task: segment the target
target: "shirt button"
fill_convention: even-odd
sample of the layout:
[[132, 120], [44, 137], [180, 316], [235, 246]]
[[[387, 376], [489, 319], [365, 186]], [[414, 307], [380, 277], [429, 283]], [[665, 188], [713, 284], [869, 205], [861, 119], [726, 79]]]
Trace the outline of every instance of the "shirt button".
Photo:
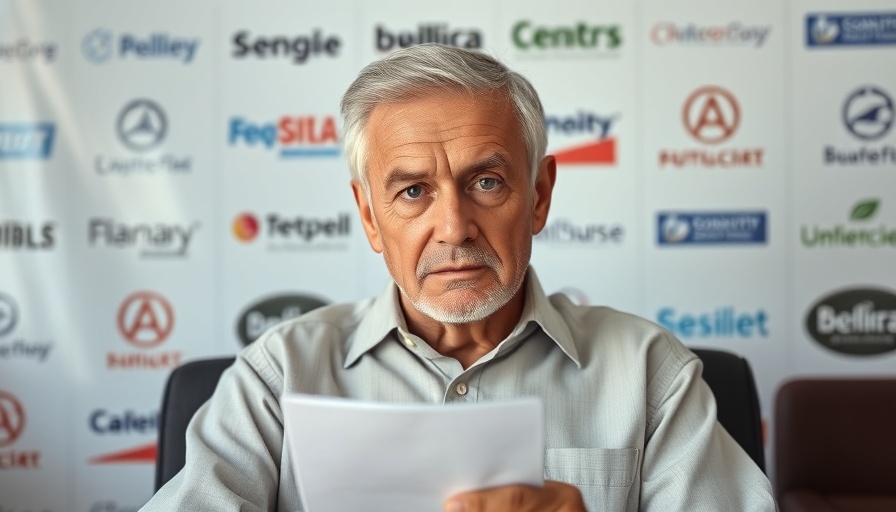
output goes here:
[[410, 348], [414, 348], [416, 347], [416, 343], [409, 337], [404, 335], [403, 340], [404, 338], [404, 343]]
[[455, 388], [456, 391], [458, 395], [463, 396], [467, 395], [468, 390], [468, 386], [464, 383], [458, 383]]

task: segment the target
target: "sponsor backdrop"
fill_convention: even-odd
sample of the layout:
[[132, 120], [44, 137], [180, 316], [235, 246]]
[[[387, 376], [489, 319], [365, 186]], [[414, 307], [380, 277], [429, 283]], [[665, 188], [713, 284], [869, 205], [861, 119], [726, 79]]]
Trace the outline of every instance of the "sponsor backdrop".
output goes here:
[[161, 388], [169, 371], [186, 360], [237, 352], [272, 324], [326, 303], [356, 300], [376, 293], [389, 281], [384, 265], [364, 239], [350, 192], [337, 107], [341, 94], [362, 65], [401, 47], [432, 41], [489, 50], [532, 79], [543, 98], [551, 150], [560, 163], [553, 210], [546, 229], [535, 238], [533, 260], [548, 291], [565, 293], [578, 303], [607, 305], [648, 317], [693, 346], [722, 348], [747, 356], [755, 371], [769, 427], [775, 390], [787, 378], [805, 375], [896, 375], [896, 51], [896, 8], [891, 1], [657, 1], [455, 2], [444, 4], [404, 1], [240, 2], [0, 1], [0, 511], [135, 511], [151, 494]]

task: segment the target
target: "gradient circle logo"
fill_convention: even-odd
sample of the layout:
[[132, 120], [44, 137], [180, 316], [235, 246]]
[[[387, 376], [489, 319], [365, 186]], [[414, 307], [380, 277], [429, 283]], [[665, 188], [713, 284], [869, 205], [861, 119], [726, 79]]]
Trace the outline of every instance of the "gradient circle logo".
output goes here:
[[0, 448], [10, 445], [18, 439], [24, 429], [25, 423], [25, 416], [24, 409], [19, 401], [12, 395], [4, 391], [0, 391]]
[[0, 293], [0, 336], [6, 335], [13, 330], [16, 325], [18, 318], [18, 313], [16, 305], [12, 298], [4, 294]]
[[667, 242], [676, 243], [681, 242], [687, 238], [690, 232], [690, 226], [688, 222], [674, 215], [671, 215], [662, 222], [662, 238]]
[[122, 303], [118, 311], [117, 322], [120, 333], [128, 342], [140, 348], [149, 348], [157, 345], [165, 341], [173, 329], [174, 323], [174, 313], [169, 301], [159, 294], [151, 291], [139, 291], [128, 296]]
[[894, 120], [894, 105], [890, 96], [880, 88], [873, 86], [864, 86], [851, 93], [843, 104], [842, 119], [844, 124], [850, 133], [863, 140], [876, 140], [887, 134], [893, 126]]
[[814, 41], [821, 44], [827, 44], [832, 42], [836, 39], [840, 32], [839, 25], [835, 22], [837, 21], [829, 20], [826, 16], [822, 15], [815, 19], [811, 27], [811, 34]]
[[707, 86], [696, 90], [687, 98], [682, 112], [684, 125], [689, 134], [699, 141], [706, 144], [715, 144], [720, 143], [730, 138], [738, 128], [740, 120], [740, 111], [737, 99], [728, 91], [718, 86]]
[[235, 218], [232, 224], [233, 235], [241, 242], [246, 243], [253, 241], [257, 237], [259, 229], [259, 225], [255, 216], [250, 213], [240, 213]]

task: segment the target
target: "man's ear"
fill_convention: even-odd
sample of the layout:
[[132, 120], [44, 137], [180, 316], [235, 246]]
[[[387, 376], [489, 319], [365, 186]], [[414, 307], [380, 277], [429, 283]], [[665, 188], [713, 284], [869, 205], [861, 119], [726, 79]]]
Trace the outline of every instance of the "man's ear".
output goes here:
[[540, 162], [534, 187], [534, 204], [532, 222], [532, 235], [538, 234], [543, 229], [546, 224], [551, 202], [553, 188], [556, 180], [556, 161], [553, 155], [548, 155]]
[[363, 187], [358, 181], [352, 179], [351, 185], [355, 200], [358, 208], [361, 221], [370, 245], [375, 252], [381, 253], [383, 249], [378, 228], [374, 218], [371, 205], [368, 196]]

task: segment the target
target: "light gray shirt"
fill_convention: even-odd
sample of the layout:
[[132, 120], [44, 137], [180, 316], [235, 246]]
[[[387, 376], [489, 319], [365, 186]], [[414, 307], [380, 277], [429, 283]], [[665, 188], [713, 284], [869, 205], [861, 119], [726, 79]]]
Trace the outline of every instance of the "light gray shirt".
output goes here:
[[[280, 396], [294, 392], [346, 397], [365, 401], [447, 403], [498, 400], [524, 396], [540, 396], [545, 406], [545, 478], [577, 485], [590, 511], [776, 511], [769, 480], [717, 421], [713, 394], [701, 378], [702, 362], [667, 331], [648, 321], [604, 307], [576, 306], [560, 293], [547, 297], [530, 267], [523, 315], [513, 331], [493, 349], [466, 370], [454, 359], [442, 356], [407, 330], [394, 283], [376, 299], [321, 308], [272, 328], [239, 355], [234, 365], [223, 374], [212, 398], [198, 411], [187, 430], [186, 467], [169, 481], [141, 511], [302, 511], [289, 452], [285, 447]], [[343, 483], [348, 493], [353, 483]]]

